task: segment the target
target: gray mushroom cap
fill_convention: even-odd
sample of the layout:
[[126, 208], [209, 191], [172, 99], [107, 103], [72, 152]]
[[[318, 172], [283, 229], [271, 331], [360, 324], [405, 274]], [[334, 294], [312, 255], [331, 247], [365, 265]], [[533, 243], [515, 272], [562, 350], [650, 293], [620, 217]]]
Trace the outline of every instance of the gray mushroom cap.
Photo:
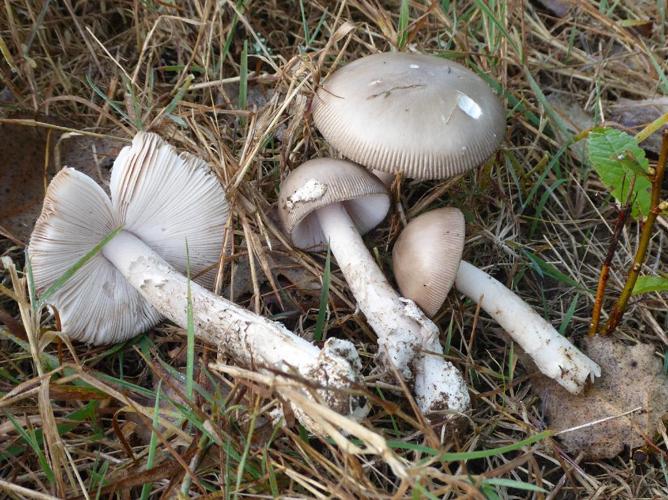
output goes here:
[[347, 161], [328, 158], [318, 158], [304, 163], [291, 172], [282, 182], [278, 203], [278, 212], [284, 230], [296, 247], [313, 251], [321, 250], [327, 243], [315, 213], [319, 208], [336, 203], [342, 203], [356, 226], [360, 234], [364, 234], [378, 225], [385, 217], [389, 209], [389, 194], [380, 180], [360, 166]]
[[482, 79], [460, 64], [434, 56], [399, 53], [380, 53], [361, 58], [343, 67], [330, 76], [319, 89], [313, 101], [314, 122], [327, 141], [348, 158], [369, 168], [392, 173], [402, 172], [408, 177], [419, 179], [445, 178], [461, 173], [482, 163], [496, 150], [504, 135], [505, 123], [504, 108], [489, 86]]

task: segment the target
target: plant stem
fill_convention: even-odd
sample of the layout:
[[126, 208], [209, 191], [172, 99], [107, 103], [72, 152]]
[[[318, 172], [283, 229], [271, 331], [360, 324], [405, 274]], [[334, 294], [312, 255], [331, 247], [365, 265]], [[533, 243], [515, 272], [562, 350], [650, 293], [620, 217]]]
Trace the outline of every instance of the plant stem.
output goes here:
[[611, 313], [605, 328], [605, 334], [609, 334], [613, 332], [619, 324], [622, 318], [643, 264], [645, 260], [654, 223], [658, 215], [662, 210], [660, 197], [661, 193], [661, 189], [668, 159], [668, 131], [663, 134], [662, 144], [658, 162], [654, 175], [652, 177], [652, 186], [650, 210], [641, 232], [639, 243], [635, 256], [624, 287]]
[[[627, 201], [620, 211], [618, 215], [605, 259], [602, 265], [599, 277], [592, 314], [592, 319], [590, 324], [589, 335], [592, 336], [598, 332], [602, 305], [612, 260], [618, 246], [621, 232], [630, 213], [632, 205], [631, 199]], [[633, 192], [633, 184], [629, 190], [629, 197]]]

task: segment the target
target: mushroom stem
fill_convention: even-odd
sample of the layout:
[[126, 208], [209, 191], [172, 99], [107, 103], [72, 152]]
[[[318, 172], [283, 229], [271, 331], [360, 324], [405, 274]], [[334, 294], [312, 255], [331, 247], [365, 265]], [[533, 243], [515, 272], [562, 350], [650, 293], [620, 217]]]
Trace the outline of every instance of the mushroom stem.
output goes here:
[[[352, 407], [355, 399], [346, 391], [357, 378], [356, 369], [359, 362], [356, 351], [350, 342], [331, 338], [321, 350], [300, 337], [295, 335], [279, 323], [268, 320], [214, 294], [194, 282], [190, 282], [192, 311], [195, 323], [195, 334], [205, 341], [215, 345], [238, 362], [251, 367], [297, 375], [323, 388], [317, 392], [327, 405], [344, 414], [355, 414], [358, 409]], [[103, 248], [102, 253], [158, 312], [183, 328], [187, 326], [188, 279], [177, 271], [141, 240], [127, 231], [122, 231]]]
[[570, 392], [576, 394], [580, 392], [588, 379], [600, 375], [601, 371], [599, 366], [580, 351], [564, 337], [557, 332], [554, 327], [543, 318], [528, 304], [498, 281], [466, 261], [461, 261], [456, 275], [455, 286], [458, 290], [480, 305], [522, 348], [533, 360], [537, 367], [542, 373], [556, 381]]
[[372, 328], [378, 336], [379, 352], [388, 361], [408, 380], [415, 378], [416, 401], [423, 412], [429, 413], [435, 410], [449, 409], [453, 411], [463, 411], [469, 408], [470, 398], [462, 377], [456, 367], [442, 357], [443, 351], [438, 339], [439, 331], [435, 324], [425, 316], [412, 300], [401, 297], [391, 286], [374, 261], [344, 206], [336, 203], [317, 209], [316, 214], [321, 228], [333, 254], [360, 308]]

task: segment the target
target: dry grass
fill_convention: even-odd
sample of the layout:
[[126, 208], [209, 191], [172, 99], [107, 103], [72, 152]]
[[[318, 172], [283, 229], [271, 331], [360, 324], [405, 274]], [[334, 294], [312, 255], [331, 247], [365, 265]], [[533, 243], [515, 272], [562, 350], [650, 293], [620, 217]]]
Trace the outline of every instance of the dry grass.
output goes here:
[[[605, 254], [616, 208], [576, 148], [561, 147], [577, 128], [546, 95], [572, 99], [599, 121], [605, 120], [609, 105], [622, 97], [637, 99], [668, 92], [665, 9], [662, 1], [579, 2], [570, 15], [559, 19], [534, 1], [410, 1], [408, 26], [400, 31], [399, 2], [300, 0], [236, 1], [109, 1], [105, 2], [6, 0], [0, 12], [0, 81], [6, 117], [14, 110], [45, 116], [78, 130], [129, 139], [138, 127], [158, 132], [179, 147], [194, 152], [214, 165], [234, 205], [234, 256], [220, 283], [221, 289], [254, 311], [277, 318], [304, 336], [312, 335], [319, 304], [318, 286], [325, 258], [289, 250], [271, 215], [279, 181], [293, 167], [314, 156], [333, 154], [309, 121], [309, 99], [318, 81], [342, 64], [369, 53], [388, 50], [405, 41], [405, 49], [444, 55], [484, 74], [502, 90], [508, 112], [508, 137], [495, 157], [469, 174], [443, 182], [403, 182], [396, 191], [399, 208], [367, 240], [390, 276], [390, 248], [406, 217], [446, 204], [463, 208], [468, 222], [465, 257], [505, 282], [576, 340], [586, 333], [600, 264]], [[397, 386], [367, 380], [374, 409], [363, 425], [386, 438], [409, 475], [400, 479], [382, 456], [352, 454], [299, 428], [274, 428], [266, 416], [278, 404], [259, 382], [212, 375], [207, 366], [216, 356], [206, 345], [198, 346], [198, 393], [194, 403], [183, 402], [173, 371], [184, 372], [186, 339], [168, 324], [126, 344], [103, 348], [71, 346], [53, 336], [54, 318], [35, 318], [20, 294], [0, 296], [0, 411], [0, 491], [11, 497], [140, 497], [143, 482], [152, 496], [195, 495], [257, 497], [276, 495], [316, 497], [416, 497], [659, 498], [668, 496], [665, 431], [656, 443], [664, 455], [640, 451], [603, 462], [587, 463], [565, 453], [554, 438], [531, 439], [548, 426], [517, 356], [495, 324], [454, 292], [436, 319], [451, 347], [448, 355], [464, 372], [475, 402], [468, 430], [454, 438], [424, 425]], [[352, 339], [364, 357], [366, 375], [373, 370], [373, 339], [334, 264], [327, 334]], [[633, 302], [617, 337], [651, 343], [662, 356], [668, 342], [665, 296], [649, 295]], [[609, 286], [613, 296], [621, 288], [639, 231], [634, 222], [623, 232]], [[660, 220], [647, 263], [648, 271], [664, 271], [665, 220]], [[176, 404], [163, 406], [161, 427], [148, 445], [157, 384], [162, 379], [162, 402], [171, 396]], [[24, 250], [16, 239], [0, 239], [0, 252], [22, 265]], [[452, 454], [504, 447], [512, 450], [483, 457]], [[29, 346], [26, 334], [41, 329], [43, 342]], [[548, 494], [517, 489], [529, 485], [544, 488]], [[10, 273], [4, 270], [2, 285], [11, 289]]]

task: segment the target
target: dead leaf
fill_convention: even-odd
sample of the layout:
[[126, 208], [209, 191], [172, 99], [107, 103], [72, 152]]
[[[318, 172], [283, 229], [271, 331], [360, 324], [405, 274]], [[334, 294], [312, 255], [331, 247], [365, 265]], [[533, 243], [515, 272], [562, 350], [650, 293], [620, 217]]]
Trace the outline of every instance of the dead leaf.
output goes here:
[[114, 160], [126, 143], [108, 138], [103, 138], [86, 136], [75, 133], [66, 133], [60, 137], [55, 148], [55, 163], [58, 169], [66, 166], [81, 171], [93, 179], [107, 191], [109, 181]]
[[35, 221], [40, 212], [48, 179], [44, 172], [48, 130], [43, 128], [21, 126], [10, 124], [0, 124], [0, 178], [0, 234], [17, 242], [26, 243], [31, 233]]
[[[571, 134], [577, 134], [592, 127], [595, 124], [591, 113], [585, 111], [581, 105], [568, 94], [555, 92], [547, 95], [547, 99], [553, 109], [561, 118]], [[583, 140], [570, 146], [570, 149], [580, 161], [584, 161], [585, 157], [585, 144]], [[556, 127], [556, 133], [559, 140], [563, 143], [570, 139], [562, 130]]]
[[[621, 99], [615, 104], [610, 106], [609, 113], [609, 119], [632, 131], [637, 132], [653, 121], [668, 112], [668, 97], [659, 97], [655, 98], [640, 100]], [[645, 140], [640, 146], [645, 149], [658, 154], [661, 144], [662, 134], [664, 130], [668, 129], [668, 126], [664, 126]]]
[[[64, 134], [58, 130], [35, 126], [29, 126], [11, 123], [0, 123], [0, 173], [0, 235], [10, 239], [18, 244], [27, 244], [36, 219], [41, 211], [46, 186], [57, 170], [65, 166], [70, 166], [87, 174], [104, 187], [109, 178], [111, 163], [124, 144], [116, 141], [77, 135], [72, 133]], [[62, 121], [47, 116], [22, 113], [15, 113], [8, 118], [30, 118], [41, 122], [65, 125]]]
[[[579, 395], [572, 395], [551, 380], [539, 374], [532, 377], [534, 390], [542, 397], [545, 417], [550, 428], [557, 432], [581, 426], [585, 427], [558, 435], [565, 449], [574, 454], [582, 452], [585, 459], [595, 460], [614, 457], [623, 451], [625, 445], [632, 449], [642, 446], [654, 437], [659, 423], [668, 409], [668, 380], [663, 373], [662, 364], [654, 354], [654, 349], [651, 345], [639, 344], [628, 346], [606, 337], [596, 336], [585, 341], [584, 352], [601, 366], [603, 375]], [[640, 407], [642, 409], [624, 416], [618, 416]], [[593, 422], [609, 417], [619, 417], [598, 423]]]

